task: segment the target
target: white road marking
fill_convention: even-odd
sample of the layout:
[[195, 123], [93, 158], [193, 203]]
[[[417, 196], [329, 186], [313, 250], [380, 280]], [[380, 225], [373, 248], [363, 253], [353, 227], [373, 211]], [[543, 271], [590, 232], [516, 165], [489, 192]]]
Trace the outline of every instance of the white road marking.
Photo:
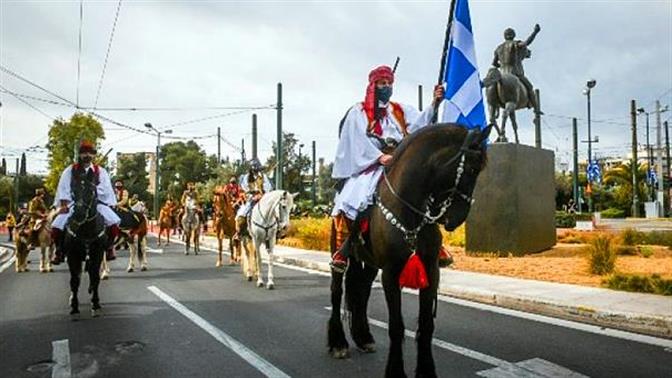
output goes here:
[[[661, 338], [608, 328], [604, 328], [599, 326], [567, 320], [515, 310], [502, 307], [459, 299], [444, 295], [437, 295], [440, 301], [457, 305], [524, 319], [538, 322], [572, 329], [595, 334], [667, 348], [672, 348], [672, 340]], [[273, 263], [284, 268], [319, 275], [330, 277], [330, 273], [290, 265], [282, 263]], [[379, 275], [375, 282], [373, 283], [372, 288], [382, 288]], [[413, 290], [405, 288], [403, 292], [409, 294], [418, 295], [418, 290]], [[201, 249], [216, 252], [218, 250], [207, 247], [201, 247]], [[222, 253], [230, 255], [229, 251]]]
[[71, 373], [70, 355], [68, 338], [63, 340], [52, 341], [52, 359], [55, 363], [52, 369], [52, 378], [70, 378], [72, 374]]
[[[482, 371], [476, 374], [486, 377], [527, 377], [531, 378], [552, 377], [588, 377], [545, 360], [537, 358], [516, 363], [512, 363], [505, 360], [476, 351], [454, 344], [433, 337], [432, 344], [440, 348], [495, 366], [496, 368]], [[384, 329], [388, 330], [388, 324], [379, 320], [368, 318], [369, 324]], [[416, 332], [405, 329], [405, 336], [415, 339]], [[548, 372], [554, 372], [559, 374], [553, 375], [547, 375]], [[331, 312], [331, 305], [324, 308]], [[561, 374], [569, 372], [569, 375]]]
[[13, 256], [8, 260], [1, 266], [0, 267], [0, 273], [2, 273], [4, 271], [14, 263], [16, 257], [14, 256]]
[[146, 250], [147, 252], [152, 253], [162, 254], [164, 253], [164, 249], [162, 248], [155, 249], [150, 247], [147, 247]]
[[155, 286], [149, 286], [148, 290], [186, 317], [195, 324], [212, 336], [218, 341], [238, 355], [263, 374], [268, 377], [289, 378], [288, 375], [236, 340], [201, 317]]

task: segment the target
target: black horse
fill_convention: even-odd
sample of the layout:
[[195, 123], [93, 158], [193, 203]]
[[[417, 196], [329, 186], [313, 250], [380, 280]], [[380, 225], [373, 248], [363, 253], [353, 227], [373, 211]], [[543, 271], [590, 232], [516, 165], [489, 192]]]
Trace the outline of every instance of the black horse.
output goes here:
[[100, 268], [104, 253], [109, 244], [103, 219], [97, 210], [97, 178], [91, 169], [86, 174], [82, 168], [73, 167], [71, 189], [74, 202], [73, 212], [65, 227], [65, 236], [63, 249], [66, 253], [70, 274], [70, 282], [71, 294], [70, 299], [71, 315], [76, 318], [79, 314], [78, 290], [80, 285], [83, 261], [90, 280], [88, 291], [91, 295], [91, 313], [93, 317], [98, 316], [101, 308], [98, 291], [100, 280]]
[[[405, 330], [401, 310], [400, 274], [413, 251], [419, 256], [427, 274], [429, 286], [419, 291], [419, 322], [416, 336], [417, 348], [416, 377], [436, 377], [431, 347], [439, 277], [438, 256], [441, 240], [438, 224], [443, 224], [447, 230], [452, 231], [465, 221], [472, 203], [471, 197], [479, 174], [487, 162], [485, 144], [491, 128], [468, 130], [453, 124], [440, 124], [427, 127], [407, 137], [395, 151], [393, 162], [386, 170], [376, 190], [376, 206], [370, 211], [368, 235], [364, 237], [365, 245], [352, 252], [350, 265], [345, 274], [346, 309], [351, 313], [350, 330], [353, 341], [364, 352], [375, 352], [375, 342], [370, 332], [367, 316], [367, 306], [373, 281], [379, 269], [383, 269], [382, 280], [388, 309], [390, 346], [385, 375], [389, 377], [405, 377], [402, 348]], [[332, 271], [331, 293], [332, 313], [328, 323], [328, 345], [330, 353], [335, 359], [348, 357], [348, 346], [341, 320], [341, 305], [343, 274]], [[332, 234], [332, 250], [334, 246], [334, 238]]]

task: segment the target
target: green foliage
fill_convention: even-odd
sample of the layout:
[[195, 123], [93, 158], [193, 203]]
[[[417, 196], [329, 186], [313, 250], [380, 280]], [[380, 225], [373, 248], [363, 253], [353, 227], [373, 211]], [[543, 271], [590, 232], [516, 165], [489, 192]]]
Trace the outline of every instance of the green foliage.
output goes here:
[[76, 112], [68, 122], [60, 118], [54, 121], [49, 130], [47, 147], [49, 151], [49, 173], [45, 182], [45, 187], [52, 195], [55, 191], [61, 174], [65, 168], [73, 162], [75, 152], [81, 139], [86, 139], [92, 141], [98, 145], [104, 137], [104, 132], [101, 124], [90, 115]]
[[642, 244], [655, 245], [660, 245], [665, 246], [672, 247], [672, 232], [668, 231], [651, 231], [653, 232], [642, 233], [643, 237]]
[[621, 209], [613, 208], [609, 208], [601, 212], [601, 216], [604, 218], [624, 218], [625, 216], [625, 211]]
[[607, 235], [598, 235], [591, 240], [588, 247], [588, 255], [590, 271], [593, 274], [603, 275], [613, 272], [617, 255], [611, 244], [611, 238]]
[[[312, 148], [306, 144], [301, 149], [301, 155], [299, 156], [299, 147], [301, 143], [293, 133], [283, 133], [283, 149], [282, 154], [283, 164], [283, 183], [284, 189], [294, 193], [299, 192], [299, 199], [310, 199], [310, 192], [305, 189], [310, 187], [304, 181], [310, 178], [309, 171], [312, 165], [311, 157], [309, 155]], [[277, 157], [275, 153], [267, 159], [266, 166], [270, 169], [275, 169], [277, 162]], [[273, 141], [273, 151], [277, 151], [277, 143]]]
[[[318, 171], [317, 186], [317, 195], [318, 203], [325, 205], [331, 205], [336, 194], [335, 186], [337, 182], [337, 180], [331, 177], [333, 169], [333, 162], [328, 164], [321, 164]], [[323, 163], [323, 159], [321, 162]]]
[[649, 246], [643, 246], [640, 248], [640, 252], [641, 254], [644, 258], [648, 258], [652, 256], [653, 254], [653, 249]]
[[139, 199], [149, 205], [151, 205], [152, 196], [147, 191], [149, 181], [147, 169], [147, 162], [145, 154], [141, 152], [142, 153], [127, 154], [121, 155], [118, 160], [115, 180], [120, 179], [124, 181], [124, 186], [128, 191], [130, 196], [137, 194]]
[[555, 178], [556, 195], [555, 196], [556, 205], [556, 209], [561, 209], [568, 203], [570, 199], [573, 199], [573, 189], [572, 176], [560, 173], [556, 173]]
[[649, 276], [645, 275], [631, 274], [616, 273], [603, 280], [603, 284], [610, 289], [620, 290], [634, 292], [658, 294], [667, 296], [672, 295], [672, 279], [662, 279], [659, 275], [655, 274]]
[[175, 199], [179, 200], [183, 191], [186, 189], [186, 182], [201, 183], [207, 181], [211, 176], [210, 164], [216, 164], [216, 161], [212, 162], [206, 156], [205, 152], [193, 141], [189, 141], [185, 143], [180, 141], [165, 144], [161, 146], [160, 157], [160, 197], [159, 202], [163, 202], [167, 193]]
[[592, 221], [593, 217], [593, 214], [591, 213], [585, 212], [583, 213], [579, 213], [575, 214], [575, 220], [578, 221]]
[[627, 228], [621, 232], [620, 236], [623, 244], [630, 246], [634, 246], [642, 243], [644, 239], [644, 233], [631, 228]]
[[462, 224], [456, 229], [452, 232], [449, 232], [442, 230], [443, 237], [442, 240], [443, 243], [451, 246], [464, 247], [466, 242], [465, 225], [466, 224]]
[[576, 226], [576, 218], [575, 214], [568, 213], [563, 211], [555, 211], [555, 224], [556, 228], [572, 228]]
[[[628, 216], [631, 215], [633, 195], [633, 188], [632, 184], [633, 170], [631, 162], [627, 162], [605, 172], [603, 183], [612, 195], [614, 201], [607, 206], [624, 211], [624, 215]], [[636, 172], [638, 183], [637, 191], [640, 204], [644, 203], [643, 199], [647, 198], [646, 193], [646, 164], [641, 164], [637, 166]]]

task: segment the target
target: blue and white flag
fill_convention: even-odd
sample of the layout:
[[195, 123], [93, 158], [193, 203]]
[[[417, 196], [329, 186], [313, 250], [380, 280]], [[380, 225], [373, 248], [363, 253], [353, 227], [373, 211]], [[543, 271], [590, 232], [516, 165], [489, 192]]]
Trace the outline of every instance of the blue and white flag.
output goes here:
[[655, 170], [654, 167], [650, 167], [652, 168], [649, 168], [647, 176], [647, 183], [650, 185], [656, 185], [658, 182], [657, 175]]
[[442, 118], [442, 122], [451, 122], [461, 124], [468, 128], [481, 127], [486, 127], [486, 122], [482, 90], [476, 59], [475, 48], [469, 9], [468, 0], [453, 0], [456, 1], [451, 29], [443, 79], [446, 85], [445, 98]]
[[601, 170], [596, 160], [592, 160], [590, 164], [588, 165], [587, 170], [587, 178], [589, 182], [595, 182], [600, 183], [601, 181]]

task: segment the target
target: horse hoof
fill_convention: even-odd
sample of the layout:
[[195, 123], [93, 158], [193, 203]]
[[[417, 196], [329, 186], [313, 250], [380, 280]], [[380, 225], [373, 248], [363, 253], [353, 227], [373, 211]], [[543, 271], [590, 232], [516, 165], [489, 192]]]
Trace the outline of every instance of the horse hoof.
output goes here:
[[267, 289], [269, 290], [273, 290], [274, 288], [274, 284], [272, 283], [268, 283], [267, 285]]
[[254, 279], [253, 278], [252, 276], [248, 276], [247, 279], [248, 282], [250, 282]]
[[107, 280], [109, 279], [109, 275], [105, 274], [103, 275], [101, 275], [101, 280]]
[[42, 268], [40, 269], [40, 273], [45, 273], [48, 271], [46, 269]]
[[134, 272], [134, 269], [133, 268], [129, 268], [128, 267], [127, 272], [130, 273]]
[[72, 309], [70, 312], [70, 319], [73, 321], [78, 321], [80, 318], [80, 313], [78, 309]]
[[361, 352], [366, 353], [372, 353], [376, 352], [376, 350], [375, 343], [367, 343], [360, 346], [359, 344], [357, 347]]
[[333, 359], [344, 359], [349, 358], [349, 352], [347, 348], [339, 349], [341, 348], [331, 349], [330, 353]]
[[142, 270], [143, 272], [148, 270], [149, 269], [145, 266], [142, 266], [141, 268], [141, 272]]
[[92, 309], [91, 310], [91, 316], [92, 318], [96, 318], [100, 316], [101, 315], [101, 311], [100, 310]]
[[49, 268], [48, 271], [49, 272], [54, 272], [54, 269], [53, 268]]
[[264, 282], [262, 281], [258, 281], [256, 285], [259, 289], [260, 288], [264, 286]]
[[218, 268], [223, 266], [221, 265], [223, 265], [221, 261], [218, 260], [216, 263], [216, 267]]

